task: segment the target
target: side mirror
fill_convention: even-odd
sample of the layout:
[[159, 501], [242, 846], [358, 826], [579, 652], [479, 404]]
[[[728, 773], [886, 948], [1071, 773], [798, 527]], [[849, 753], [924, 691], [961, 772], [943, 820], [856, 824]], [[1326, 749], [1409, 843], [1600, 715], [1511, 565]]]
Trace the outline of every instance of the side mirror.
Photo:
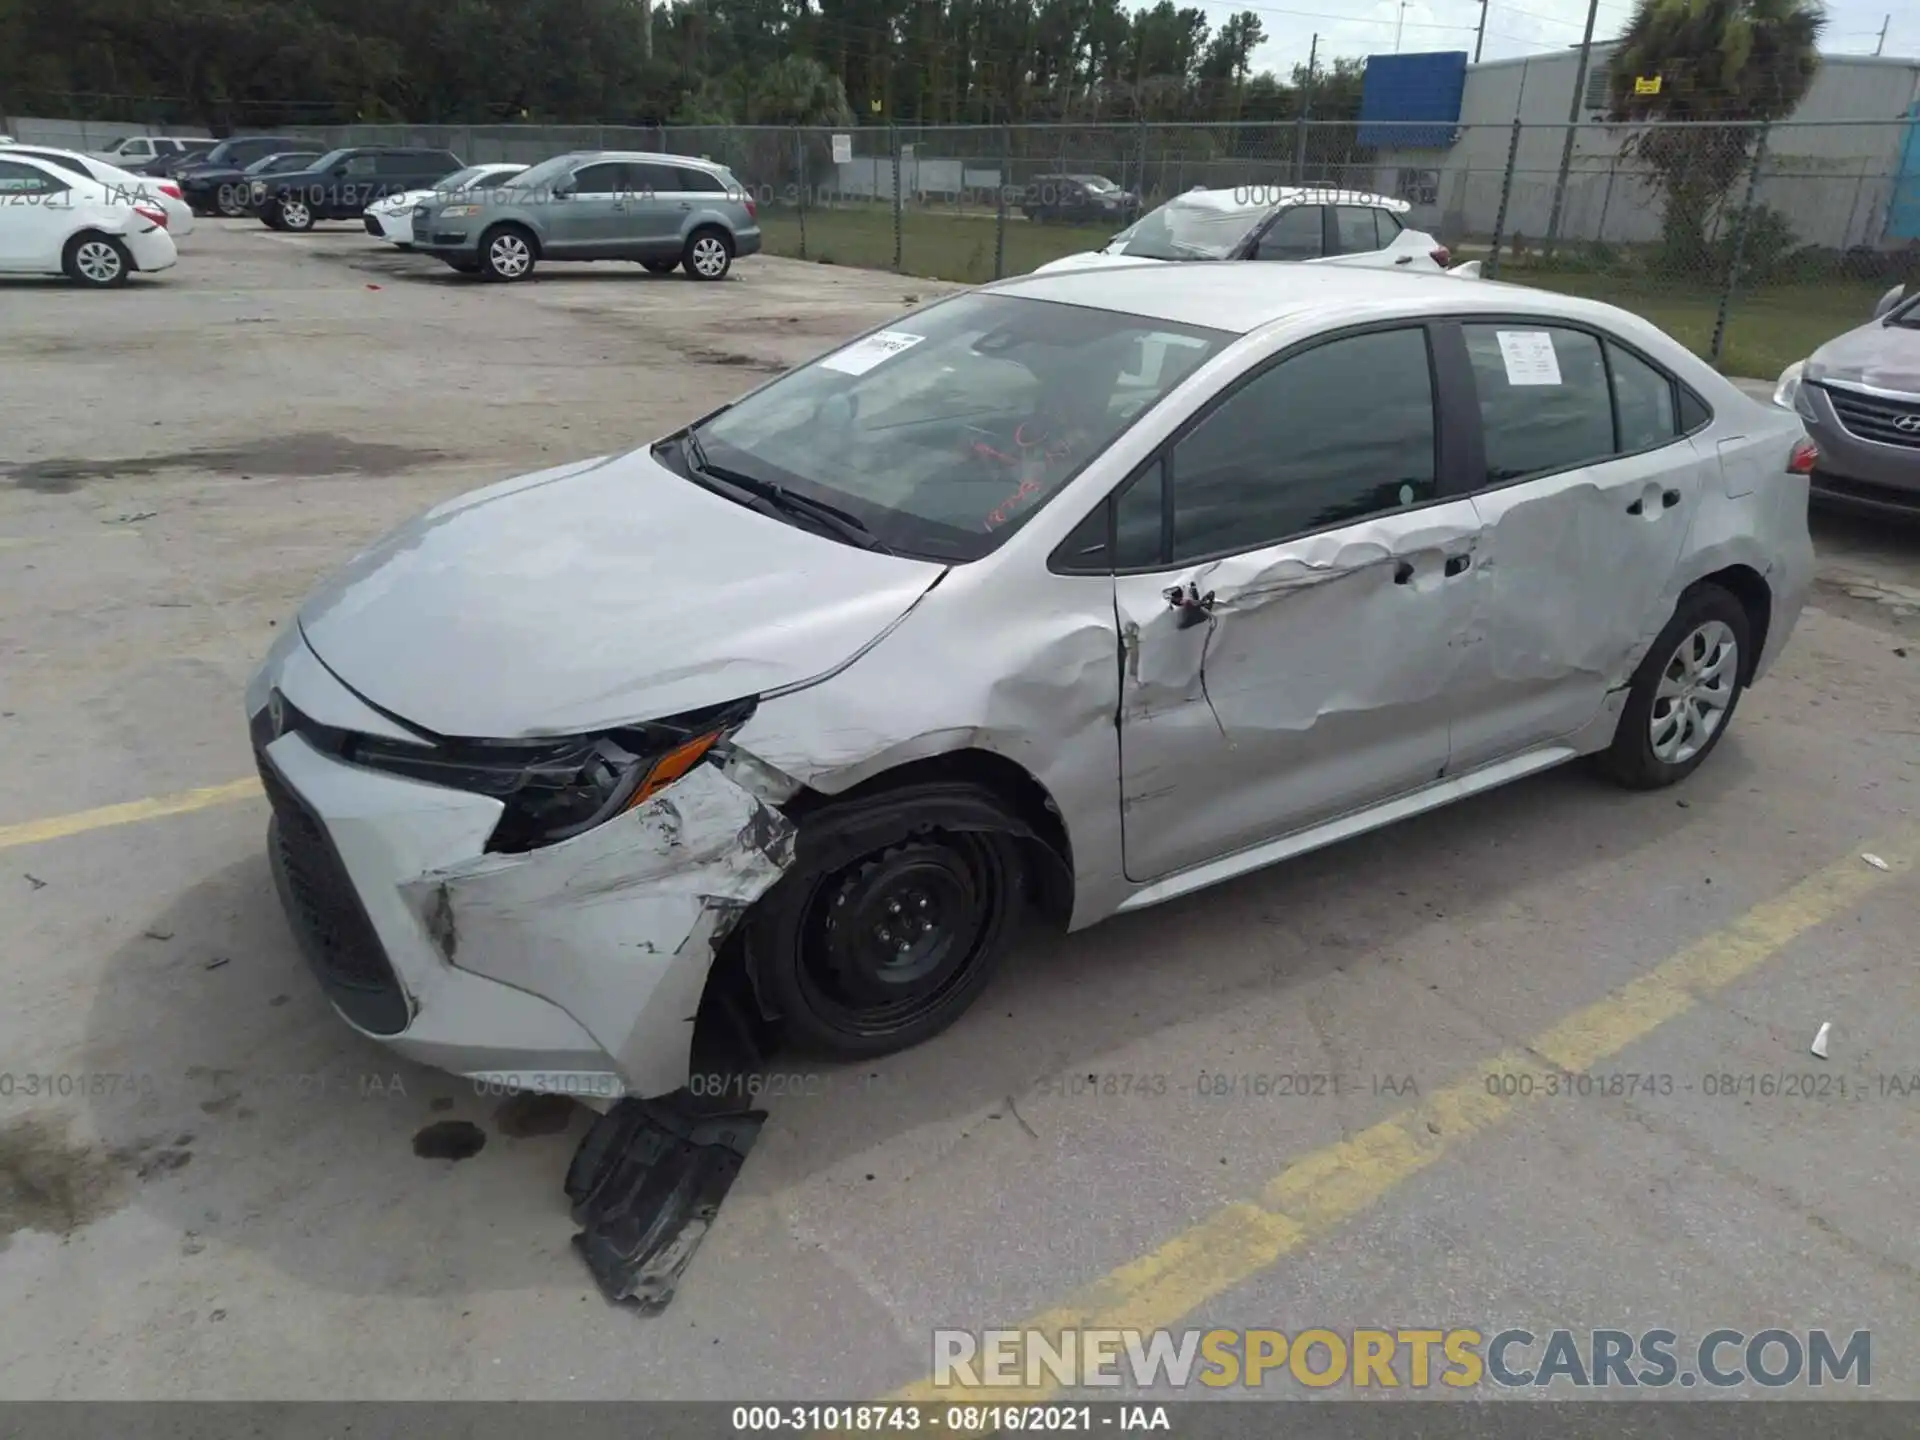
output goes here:
[[1875, 308], [1873, 318], [1880, 319], [1892, 311], [1905, 297], [1905, 285], [1897, 285], [1881, 297]]
[[557, 181], [551, 186], [550, 192], [554, 199], [568, 199], [576, 192], [576, 181], [571, 177], [567, 177]]

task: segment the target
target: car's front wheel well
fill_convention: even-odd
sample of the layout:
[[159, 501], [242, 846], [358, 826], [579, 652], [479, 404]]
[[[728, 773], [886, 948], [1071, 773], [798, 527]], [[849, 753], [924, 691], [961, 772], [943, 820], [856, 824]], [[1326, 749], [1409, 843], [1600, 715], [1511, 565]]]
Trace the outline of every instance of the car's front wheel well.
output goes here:
[[1029, 870], [1032, 901], [1042, 917], [1063, 927], [1072, 913], [1074, 876], [1071, 845], [1061, 813], [1046, 788], [1020, 764], [990, 750], [965, 749], [904, 763], [875, 775], [848, 790], [829, 795], [806, 787], [785, 804], [783, 811], [797, 824], [823, 805], [870, 798], [890, 790], [928, 783], [967, 784], [995, 796], [1030, 833], [1023, 839], [1035, 850]]
[[542, 249], [539, 237], [531, 228], [517, 221], [503, 221], [490, 225], [481, 237], [478, 248], [480, 253], [484, 253], [486, 248], [496, 236], [504, 232], [510, 231], [522, 237], [527, 244], [532, 255], [536, 261], [542, 258]]
[[1743, 659], [1741, 680], [1743, 684], [1751, 682], [1760, 657], [1765, 651], [1772, 610], [1772, 594], [1766, 581], [1755, 569], [1743, 564], [1736, 564], [1699, 578], [1690, 585], [1685, 593], [1690, 594], [1705, 586], [1713, 586], [1731, 593], [1740, 603], [1747, 616], [1749, 631], [1748, 653]]

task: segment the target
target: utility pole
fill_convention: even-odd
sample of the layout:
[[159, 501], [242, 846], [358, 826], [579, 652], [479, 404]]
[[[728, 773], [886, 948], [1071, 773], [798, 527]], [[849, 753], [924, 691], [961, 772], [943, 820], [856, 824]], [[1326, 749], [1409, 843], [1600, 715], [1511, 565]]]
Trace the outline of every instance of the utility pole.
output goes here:
[[1883, 24], [1878, 36], [1874, 56], [1881, 56], [1890, 22], [1891, 17], [1889, 13], [1883, 20]]
[[1477, 65], [1480, 61], [1488, 13], [1489, 0], [1481, 0], [1480, 16], [1476, 31], [1476, 40], [1473, 59], [1473, 63]]
[[1394, 47], [1394, 54], [1400, 53], [1402, 36], [1404, 25], [1404, 15], [1408, 0], [1399, 0]]
[[1575, 81], [1569, 103], [1568, 123], [1543, 246], [1543, 254], [1552, 254], [1558, 236], [1576, 132], [1582, 106], [1590, 61], [1593, 35], [1597, 20], [1598, 0], [1590, 0]]
[[1312, 37], [1308, 67], [1301, 87], [1299, 111], [1296, 124], [1296, 149], [1294, 171], [1294, 184], [1303, 186], [1305, 182], [1306, 127], [1311, 105], [1311, 89], [1317, 57], [1317, 31]]

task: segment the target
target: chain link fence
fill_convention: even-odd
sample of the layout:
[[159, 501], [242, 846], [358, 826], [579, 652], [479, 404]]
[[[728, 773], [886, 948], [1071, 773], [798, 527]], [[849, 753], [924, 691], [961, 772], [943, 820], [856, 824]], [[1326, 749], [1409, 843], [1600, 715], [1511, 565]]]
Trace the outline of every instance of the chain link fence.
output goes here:
[[[1746, 125], [1393, 124], [1306, 120], [1269, 124], [1177, 124], [797, 127], [443, 126], [325, 125], [283, 127], [325, 146], [400, 144], [450, 148], [468, 162], [535, 161], [570, 150], [620, 149], [698, 155], [727, 164], [758, 200], [769, 253], [973, 283], [1027, 272], [1053, 258], [1106, 245], [1133, 217], [1195, 187], [1237, 191], [1292, 184], [1379, 193], [1408, 203], [1407, 223], [1450, 247], [1455, 263], [1479, 259], [1485, 276], [1603, 298], [1643, 314], [1731, 373], [1768, 376], [1870, 313], [1877, 298], [1895, 283], [1920, 283], [1920, 107], [1898, 119]], [[35, 121], [12, 121], [12, 133], [26, 139]], [[125, 134], [130, 127], [101, 123], [88, 129]]]

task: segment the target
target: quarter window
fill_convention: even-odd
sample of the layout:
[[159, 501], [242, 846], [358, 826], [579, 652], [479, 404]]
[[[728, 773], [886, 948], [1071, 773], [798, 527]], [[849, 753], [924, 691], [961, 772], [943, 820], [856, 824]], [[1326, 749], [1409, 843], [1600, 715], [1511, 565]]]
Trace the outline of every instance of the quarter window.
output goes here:
[[1274, 219], [1258, 242], [1254, 258], [1261, 260], [1303, 260], [1320, 258], [1324, 246], [1322, 206], [1296, 206], [1283, 211]]
[[718, 176], [711, 172], [690, 167], [675, 167], [680, 189], [688, 192], [711, 193], [722, 193], [726, 188]]
[[1629, 454], [1666, 444], [1678, 436], [1673, 382], [1668, 376], [1611, 342], [1606, 347], [1612, 374], [1618, 425], [1618, 446], [1620, 453]]
[[1427, 501], [1436, 495], [1436, 429], [1431, 369], [1424, 329], [1416, 327], [1374, 332], [1332, 341], [1285, 360], [1237, 390], [1177, 443], [1172, 453], [1175, 561], [1257, 547]]
[[1380, 248], [1382, 242], [1376, 228], [1376, 211], [1370, 207], [1336, 206], [1334, 210], [1339, 253], [1346, 254], [1369, 252]]
[[1587, 332], [1517, 322], [1463, 325], [1482, 418], [1488, 484], [1502, 483], [1604, 460], [1616, 452], [1610, 387], [1599, 340]]

